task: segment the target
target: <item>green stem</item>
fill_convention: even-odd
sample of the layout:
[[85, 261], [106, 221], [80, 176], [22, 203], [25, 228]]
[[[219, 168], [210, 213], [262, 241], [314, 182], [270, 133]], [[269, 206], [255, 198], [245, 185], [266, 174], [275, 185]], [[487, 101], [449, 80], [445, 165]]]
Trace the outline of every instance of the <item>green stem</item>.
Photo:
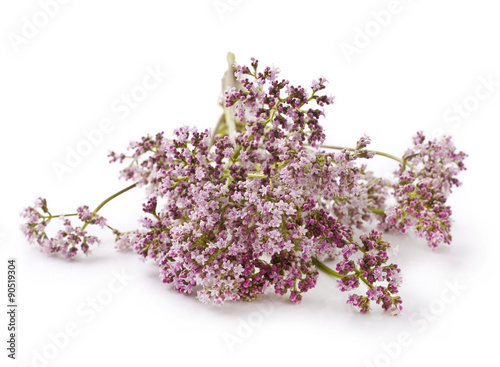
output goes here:
[[385, 211], [384, 210], [371, 207], [369, 207], [367, 208], [373, 212], [373, 213], [378, 214], [385, 214]]
[[345, 276], [340, 274], [329, 267], [314, 257], [312, 257], [312, 261], [315, 266], [320, 270], [328, 274], [337, 278], [343, 278], [347, 276]]
[[[343, 278], [353, 276], [355, 276], [355, 274], [347, 275], [342, 275], [332, 269], [321, 262], [317, 259], [313, 257], [312, 258], [313, 264], [320, 270], [334, 277], [339, 278]], [[365, 284], [368, 288], [373, 289], [373, 286], [370, 284], [368, 282], [363, 276], [359, 275], [358, 278], [365, 283]]]
[[[394, 160], [399, 162], [404, 166], [406, 165], [413, 169], [415, 169], [415, 167], [409, 164], [406, 160], [387, 153], [379, 151], [371, 150], [365, 150], [368, 152], [372, 152], [376, 154], [377, 155], [383, 156]], [[354, 151], [357, 149], [352, 148], [337, 146], [327, 145], [323, 145], [320, 147], [324, 148], [338, 150], [343, 150], [345, 149], [350, 151]]]
[[98, 206], [93, 212], [93, 214], [95, 214], [105, 205], [110, 201], [124, 193], [132, 189], [137, 186], [138, 183], [134, 183], [126, 188], [112, 195], [106, 199], [101, 203]]
[[[115, 198], [128, 191], [132, 189], [137, 186], [138, 183], [135, 183], [118, 192], [114, 194], [107, 198], [97, 206], [97, 207], [92, 213], [92, 214], [96, 214], [102, 207]], [[82, 230], [85, 229], [88, 224], [88, 222], [83, 225]]]
[[72, 213], [70, 214], [64, 214], [56, 215], [42, 216], [42, 218], [50, 220], [54, 218], [63, 217], [77, 216], [79, 214], [77, 213]]
[[252, 178], [267, 178], [268, 176], [264, 174], [258, 173], [251, 173], [247, 174], [247, 177]]
[[220, 127], [224, 121], [225, 114], [222, 114], [219, 119], [212, 133], [210, 141], [208, 145], [208, 150], [209, 152], [214, 143]]
[[363, 276], [359, 276], [359, 279], [361, 279], [369, 289], [373, 289], [373, 286], [369, 283], [368, 282]]

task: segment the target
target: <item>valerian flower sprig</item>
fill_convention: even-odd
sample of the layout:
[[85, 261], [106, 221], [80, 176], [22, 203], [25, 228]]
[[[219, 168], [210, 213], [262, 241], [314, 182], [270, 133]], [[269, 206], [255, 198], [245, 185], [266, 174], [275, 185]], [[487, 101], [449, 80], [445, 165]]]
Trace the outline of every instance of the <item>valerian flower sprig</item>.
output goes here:
[[[80, 251], [88, 255], [90, 246], [100, 243], [98, 238], [88, 234], [85, 228], [89, 225], [96, 225], [102, 228], [106, 225], [106, 219], [89, 210], [89, 206], [82, 206], [77, 208], [77, 214], [57, 215], [53, 216], [49, 211], [46, 199], [38, 198], [33, 207], [28, 207], [23, 211], [22, 216], [27, 219], [27, 223], [23, 225], [22, 229], [26, 237], [31, 243], [36, 242], [48, 253], [60, 253], [68, 259], [72, 258]], [[46, 228], [53, 218], [61, 219], [63, 228], [58, 231], [54, 237], [49, 237], [45, 231]], [[68, 217], [76, 216], [85, 225], [74, 227]]]
[[[386, 222], [390, 225], [404, 233], [409, 229], [413, 228], [418, 236], [423, 237], [427, 240], [429, 246], [436, 247], [442, 243], [451, 244], [451, 207], [445, 203], [454, 186], [460, 186], [460, 182], [456, 177], [459, 172], [466, 169], [463, 162], [467, 155], [457, 151], [449, 136], [428, 141], [421, 131], [413, 139], [414, 146], [405, 153], [405, 164], [400, 165], [400, 169], [395, 174], [400, 177], [394, 187], [394, 194], [397, 204], [388, 210]], [[409, 169], [407, 163], [411, 163], [414, 167]]]
[[[51, 238], [44, 230], [53, 217], [42, 198], [22, 214], [27, 220], [24, 231], [28, 239], [52, 253], [59, 252], [71, 259], [79, 250], [85, 253], [99, 240], [85, 231], [89, 224], [111, 229], [116, 237], [116, 248], [131, 248], [143, 259], [149, 259], [158, 265], [160, 279], [180, 292], [197, 294], [198, 300], [219, 305], [229, 301], [253, 300], [270, 289], [298, 304], [304, 294], [316, 285], [320, 270], [336, 278], [339, 291], [349, 292], [347, 303], [367, 312], [372, 302], [393, 313], [402, 311], [402, 301], [398, 294], [402, 281], [401, 270], [389, 257], [391, 246], [372, 225], [377, 225], [384, 230], [407, 231], [410, 227], [436, 247], [441, 242], [450, 243], [450, 210], [446, 200], [453, 186], [459, 186], [456, 176], [463, 168], [464, 152], [457, 153], [449, 137], [428, 142], [421, 132], [414, 138], [414, 146], [401, 157], [368, 149], [370, 138], [363, 135], [353, 148], [325, 145], [325, 133], [320, 122], [326, 106], [333, 104], [335, 98], [323, 94], [327, 82], [325, 78], [316, 79], [308, 89], [279, 78], [280, 69], [267, 67], [260, 71], [258, 61], [252, 58], [250, 66], [231, 65], [223, 80], [226, 88], [221, 99], [224, 112], [214, 131], [185, 127], [176, 129], [171, 140], [162, 133], [144, 137], [129, 146], [130, 154], [110, 152], [110, 162], [125, 163], [119, 177], [132, 182], [130, 186], [105, 200], [92, 213], [86, 205], [78, 208], [76, 213], [62, 216], [64, 228]], [[112, 228], [97, 212], [109, 201], [134, 187], [143, 187], [148, 195], [143, 206], [142, 228], [125, 232]], [[367, 169], [367, 162], [378, 154], [400, 162], [396, 182], [375, 175]], [[77, 216], [84, 226], [72, 227], [68, 216]], [[365, 288], [364, 294], [353, 294], [361, 288]], [[354, 231], [362, 231], [361, 235], [354, 236]]]

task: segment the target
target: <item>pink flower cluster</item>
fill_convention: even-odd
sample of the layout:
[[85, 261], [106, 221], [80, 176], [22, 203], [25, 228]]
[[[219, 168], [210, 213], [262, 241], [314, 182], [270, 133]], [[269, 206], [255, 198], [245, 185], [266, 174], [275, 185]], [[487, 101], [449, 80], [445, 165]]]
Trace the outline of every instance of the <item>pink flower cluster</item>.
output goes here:
[[[49, 254], [56, 253], [60, 253], [68, 259], [72, 258], [80, 251], [88, 255], [90, 246], [98, 244], [100, 241], [96, 236], [90, 235], [85, 230], [86, 225], [96, 225], [102, 228], [106, 226], [106, 220], [102, 217], [90, 211], [88, 206], [82, 206], [77, 209], [77, 218], [84, 223], [83, 227], [78, 226], [74, 227], [69, 218], [61, 215], [53, 216], [49, 211], [46, 199], [42, 198], [38, 198], [35, 202], [34, 206], [25, 208], [21, 216], [28, 220], [22, 227], [23, 232], [31, 244], [35, 242], [39, 245]], [[62, 222], [62, 228], [56, 232], [55, 236], [51, 237], [46, 233], [46, 228], [50, 221], [55, 218], [59, 218]]]
[[[389, 259], [387, 251], [390, 247], [390, 244], [382, 239], [381, 233], [374, 230], [368, 234], [360, 235], [361, 245], [354, 243], [348, 245], [341, 251], [344, 259], [337, 264], [337, 271], [344, 276], [338, 283], [342, 291], [349, 291], [358, 287], [360, 278], [368, 287], [365, 296], [355, 295], [349, 296], [348, 303], [353, 305], [359, 307], [362, 312], [368, 311], [371, 300], [381, 305], [384, 310], [391, 310], [397, 314], [402, 310], [402, 301], [400, 297], [396, 295], [402, 282], [401, 271], [396, 264], [391, 264], [385, 265]], [[358, 268], [350, 256], [358, 251], [362, 255], [357, 259]]]
[[[153, 259], [159, 267], [161, 279], [179, 291], [189, 293], [196, 289], [200, 300], [217, 304], [242, 299], [251, 300], [272, 286], [277, 294], [287, 294], [293, 302], [299, 302], [305, 292], [315, 286], [319, 274], [313, 260], [332, 259], [348, 245], [355, 248], [352, 254], [365, 251], [358, 266], [343, 275], [342, 282], [365, 280], [370, 289], [377, 286], [391, 297], [385, 308], [398, 309], [401, 299], [390, 296], [398, 290], [395, 282], [389, 287], [381, 285], [387, 282], [396, 266], [391, 264], [384, 267], [384, 276], [371, 277], [388, 259], [385, 251], [388, 245], [364, 249], [354, 243], [349, 227], [377, 217], [367, 206], [383, 204], [384, 197], [373, 193], [382, 182], [355, 165], [358, 158], [372, 158], [373, 154], [365, 150], [370, 141], [368, 137], [362, 137], [354, 151], [327, 152], [315, 148], [324, 142], [324, 133], [318, 119], [324, 114], [320, 107], [333, 103], [333, 98], [317, 94], [324, 88], [325, 78], [312, 83], [312, 92], [277, 78], [278, 72], [268, 67], [260, 74], [254, 59], [253, 70], [238, 65], [237, 76], [243, 87], [226, 91], [222, 100], [226, 107], [235, 106], [238, 120], [245, 123], [245, 130], [232, 137], [216, 137], [213, 149], [209, 146], [210, 132], [183, 127], [174, 131], [174, 140], [167, 140], [160, 134], [131, 144], [132, 162], [122, 173], [122, 177], [145, 184], [150, 197], [143, 210], [152, 215], [142, 220], [147, 234], [140, 237], [133, 246], [140, 255]], [[111, 161], [122, 161], [126, 155], [111, 153]], [[338, 283], [341, 290], [350, 290], [357, 287]], [[381, 243], [380, 235], [371, 234]]]
[[[237, 66], [235, 76], [241, 88], [227, 88], [221, 102], [225, 108], [234, 108], [237, 129], [232, 136], [223, 133], [213, 136], [209, 130], [182, 127], [175, 130], [172, 140], [160, 133], [130, 144], [130, 155], [110, 153], [110, 162], [129, 162], [119, 176], [145, 188], [148, 197], [143, 206], [142, 229], [123, 233], [108, 226], [105, 220], [87, 207], [79, 207], [75, 216], [85, 223], [83, 227], [72, 227], [68, 219], [64, 217], [65, 228], [50, 239], [45, 233], [45, 227], [52, 218], [43, 199], [23, 212], [28, 221], [24, 228], [26, 236], [51, 252], [60, 252], [70, 259], [79, 249], [86, 253], [98, 239], [85, 233], [85, 227], [91, 224], [108, 227], [116, 234], [116, 248], [131, 248], [143, 258], [153, 260], [159, 268], [160, 279], [183, 293], [196, 293], [199, 300], [220, 305], [227, 301], [253, 300], [269, 288], [297, 303], [309, 289], [315, 287], [320, 269], [335, 277], [340, 291], [350, 292], [347, 303], [367, 312], [371, 301], [397, 314], [402, 308], [398, 291], [402, 281], [400, 268], [389, 260], [390, 244], [382, 238], [382, 233], [367, 228], [378, 221], [383, 228], [403, 231], [413, 228], [433, 246], [450, 240], [450, 208], [445, 204], [452, 187], [459, 184], [456, 176], [463, 167], [464, 153], [456, 153], [450, 138], [427, 142], [420, 132], [414, 140], [414, 147], [407, 151], [400, 167], [397, 184], [376, 176], [358, 161], [372, 159], [377, 152], [369, 150], [370, 137], [362, 136], [354, 148], [344, 148], [333, 151], [324, 149], [325, 134], [320, 122], [324, 107], [333, 103], [335, 98], [321, 93], [326, 83], [324, 77], [314, 81], [309, 89], [278, 79], [279, 69], [267, 67], [259, 73], [257, 60], [252, 59], [251, 67]], [[367, 287], [364, 295], [350, 293], [360, 287]], [[387, 203], [392, 195], [397, 203], [387, 210]], [[356, 241], [353, 234], [356, 229], [364, 232]], [[333, 262], [335, 270], [329, 268], [323, 261]]]
[[[388, 210], [386, 223], [403, 233], [412, 228], [417, 235], [426, 239], [430, 247], [436, 247], [442, 243], [450, 244], [452, 239], [450, 232], [451, 226], [451, 207], [446, 202], [453, 187], [462, 184], [456, 177], [459, 172], [466, 169], [463, 162], [467, 155], [463, 152], [457, 152], [455, 147], [450, 137], [444, 137], [439, 140], [427, 140], [421, 131], [413, 139], [414, 146], [405, 153], [405, 164], [400, 165], [400, 170], [395, 174], [399, 176], [398, 182], [394, 186], [394, 194], [397, 204]], [[408, 164], [414, 167], [410, 168]]]

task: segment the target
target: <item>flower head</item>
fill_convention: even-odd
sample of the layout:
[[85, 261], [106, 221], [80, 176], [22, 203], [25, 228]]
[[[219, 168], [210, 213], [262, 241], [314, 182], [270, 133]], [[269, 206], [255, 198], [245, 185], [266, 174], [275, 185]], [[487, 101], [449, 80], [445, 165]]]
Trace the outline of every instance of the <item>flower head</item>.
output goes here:
[[394, 185], [396, 204], [387, 211], [386, 224], [404, 233], [412, 228], [417, 235], [426, 239], [430, 247], [434, 248], [443, 243], [450, 244], [452, 239], [451, 232], [451, 208], [447, 203], [447, 199], [454, 186], [460, 186], [460, 181], [456, 178], [459, 172], [466, 169], [463, 162], [467, 155], [463, 152], [457, 152], [455, 147], [450, 137], [444, 137], [440, 139], [427, 140], [421, 131], [413, 138], [414, 146], [405, 153], [405, 164], [400, 165], [400, 170], [396, 173], [399, 177], [396, 185]]

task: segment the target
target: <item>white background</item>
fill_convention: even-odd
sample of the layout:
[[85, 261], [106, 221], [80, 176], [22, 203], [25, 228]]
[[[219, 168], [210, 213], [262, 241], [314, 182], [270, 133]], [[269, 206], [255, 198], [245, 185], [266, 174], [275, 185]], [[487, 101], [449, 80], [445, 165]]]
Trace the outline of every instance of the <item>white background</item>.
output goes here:
[[[0, 274], [6, 274], [7, 257], [17, 257], [19, 274], [18, 361], [9, 361], [9, 366], [170, 365], [180, 363], [192, 365], [324, 364], [359, 366], [481, 365], [497, 358], [499, 241], [497, 236], [498, 184], [498, 133], [500, 90], [499, 8], [493, 0], [458, 1], [402, 0], [383, 27], [374, 23], [377, 15], [393, 9], [387, 1], [180, 1], [72, 0], [53, 11], [45, 26], [40, 1], [19, 0], [0, 3], [0, 151], [2, 160], [0, 241]], [[187, 124], [203, 128], [213, 126], [221, 113], [218, 100], [227, 51], [235, 52], [238, 61], [246, 64], [253, 55], [264, 65], [280, 66], [283, 78], [308, 86], [312, 79], [322, 75], [330, 79], [329, 91], [336, 96], [336, 104], [326, 110], [327, 143], [352, 146], [363, 132], [371, 136], [374, 148], [401, 156], [417, 129], [429, 134], [452, 133], [457, 146], [469, 154], [462, 186], [451, 197], [454, 213], [453, 244], [433, 251], [412, 236], [389, 237], [400, 249], [397, 261], [404, 270], [404, 315], [391, 317], [374, 307], [374, 312], [361, 316], [345, 304], [346, 296], [336, 289], [334, 280], [321, 273], [319, 284], [297, 305], [271, 295], [253, 303], [228, 304], [221, 308], [204, 305], [191, 296], [181, 295], [159, 281], [155, 265], [138, 261], [135, 254], [115, 252], [111, 235], [103, 232], [104, 242], [91, 256], [71, 262], [42, 254], [37, 247], [28, 245], [19, 230], [21, 209], [43, 194], [53, 212], [74, 211], [81, 203], [92, 207], [127, 183], [117, 181], [118, 166], [106, 163], [108, 150], [123, 151], [128, 141], [163, 130], [168, 136], [175, 127]], [[58, 179], [51, 165], [65, 162], [67, 151], [85, 140], [82, 130], [93, 130], [107, 117], [115, 126], [71, 172]], [[141, 84], [149, 66], [170, 73], [125, 119], [111, 107], [115, 100]], [[121, 229], [137, 226], [142, 192], [130, 192], [103, 209], [102, 214]], [[92, 319], [88, 299], [105, 293], [114, 271], [126, 272], [131, 278]], [[6, 361], [6, 285], [0, 285], [1, 365]], [[76, 326], [78, 334], [55, 350], [49, 337], [63, 331], [68, 324]], [[17, 47], [11, 41], [23, 36], [25, 20], [38, 22], [37, 32]], [[450, 121], [449, 109], [468, 101], [468, 117]], [[390, 175], [396, 162], [375, 158], [377, 172]], [[360, 46], [350, 60], [342, 50], [348, 44], [354, 47]], [[489, 95], [481, 84], [481, 79], [495, 81]], [[372, 34], [362, 45], [358, 30]], [[448, 286], [455, 282], [461, 287], [456, 296]], [[216, 11], [214, 4], [227, 4], [226, 12]], [[46, 363], [35, 356], [46, 353]]]

